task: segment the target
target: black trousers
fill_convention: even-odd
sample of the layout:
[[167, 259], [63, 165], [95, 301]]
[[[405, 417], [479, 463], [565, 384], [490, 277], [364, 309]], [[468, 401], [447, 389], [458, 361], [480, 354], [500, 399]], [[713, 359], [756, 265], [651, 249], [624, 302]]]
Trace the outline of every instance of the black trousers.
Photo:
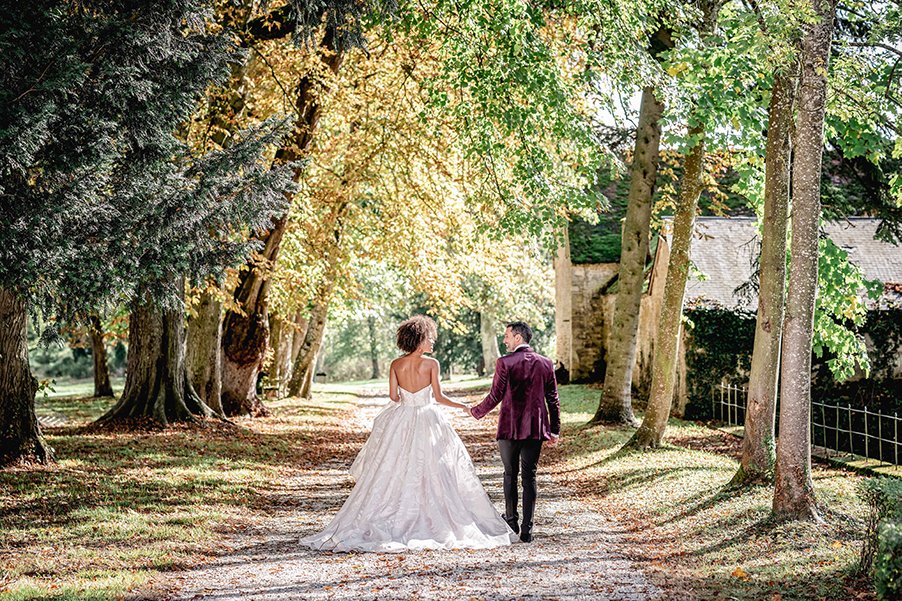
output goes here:
[[518, 472], [522, 477], [523, 491], [522, 495], [523, 505], [523, 523], [528, 527], [532, 526], [537, 493], [536, 476], [537, 468], [543, 440], [525, 439], [527, 440], [498, 440], [498, 445], [504, 468], [504, 474], [505, 518], [509, 521], [518, 522], [517, 508], [518, 502]]

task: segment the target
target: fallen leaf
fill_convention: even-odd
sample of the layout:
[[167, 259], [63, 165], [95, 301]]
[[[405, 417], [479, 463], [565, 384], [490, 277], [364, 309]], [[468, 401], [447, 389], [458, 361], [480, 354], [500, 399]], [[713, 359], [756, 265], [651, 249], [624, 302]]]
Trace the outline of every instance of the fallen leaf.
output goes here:
[[748, 581], [750, 579], [750, 575], [746, 571], [740, 567], [736, 567], [731, 574], [731, 576], [740, 579], [744, 581]]

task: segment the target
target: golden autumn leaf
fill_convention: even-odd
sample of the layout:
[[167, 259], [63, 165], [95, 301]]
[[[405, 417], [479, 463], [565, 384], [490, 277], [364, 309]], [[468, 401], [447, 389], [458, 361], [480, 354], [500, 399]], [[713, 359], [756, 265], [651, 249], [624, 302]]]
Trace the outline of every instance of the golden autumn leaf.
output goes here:
[[732, 571], [731, 576], [739, 579], [745, 581], [749, 580], [750, 576], [742, 567], [737, 567]]

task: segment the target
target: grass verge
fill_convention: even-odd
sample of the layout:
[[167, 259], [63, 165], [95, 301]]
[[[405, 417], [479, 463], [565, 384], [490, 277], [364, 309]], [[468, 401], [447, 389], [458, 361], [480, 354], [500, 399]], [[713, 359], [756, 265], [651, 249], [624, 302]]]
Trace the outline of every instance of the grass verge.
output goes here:
[[770, 601], [871, 599], [870, 583], [854, 574], [866, 510], [854, 489], [862, 476], [820, 464], [814, 464], [813, 481], [826, 523], [772, 523], [770, 516], [773, 488], [760, 486], [736, 493], [725, 488], [737, 469], [738, 440], [728, 434], [689, 422], [671, 419], [663, 448], [652, 452], [618, 453], [619, 447], [632, 435], [632, 428], [584, 428], [596, 409], [600, 389], [582, 386], [561, 387], [564, 442], [553, 456], [555, 475], [601, 512], [607, 512], [626, 528], [630, 556], [677, 599], [765, 600]]
[[318, 392], [314, 401], [300, 403], [294, 399], [269, 403], [274, 416], [258, 420], [238, 420], [238, 428], [212, 422], [203, 427], [175, 427], [159, 432], [87, 433], [79, 428], [102, 413], [112, 400], [61, 398], [38, 399], [38, 411], [67, 415], [73, 426], [46, 429], [45, 434], [59, 461], [47, 468], [0, 470], [0, 598], [8, 601], [27, 599], [118, 599], [148, 585], [161, 573], [196, 564], [208, 553], [217, 552], [228, 532], [254, 527], [279, 508], [283, 480], [328, 458], [346, 456], [359, 446], [359, 441], [348, 439], [343, 421], [350, 414], [349, 395], [333, 392]]

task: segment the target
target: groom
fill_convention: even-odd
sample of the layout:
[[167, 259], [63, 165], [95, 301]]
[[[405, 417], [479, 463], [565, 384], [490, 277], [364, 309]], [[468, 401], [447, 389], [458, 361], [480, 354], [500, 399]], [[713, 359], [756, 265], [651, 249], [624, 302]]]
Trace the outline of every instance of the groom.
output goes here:
[[[504, 336], [504, 343], [509, 353], [497, 360], [491, 391], [483, 401], [470, 409], [470, 415], [479, 420], [500, 403], [501, 407], [498, 426], [497, 439], [504, 468], [505, 519], [514, 532], [519, 533], [522, 542], [532, 541], [533, 516], [537, 494], [536, 471], [543, 441], [547, 440], [550, 446], [556, 446], [560, 431], [559, 401], [552, 361], [534, 351], [529, 345], [532, 335], [530, 327], [522, 322], [514, 322], [507, 325]], [[522, 528], [518, 523], [517, 504], [518, 498], [517, 471], [522, 473], [523, 491], [523, 517]]]

